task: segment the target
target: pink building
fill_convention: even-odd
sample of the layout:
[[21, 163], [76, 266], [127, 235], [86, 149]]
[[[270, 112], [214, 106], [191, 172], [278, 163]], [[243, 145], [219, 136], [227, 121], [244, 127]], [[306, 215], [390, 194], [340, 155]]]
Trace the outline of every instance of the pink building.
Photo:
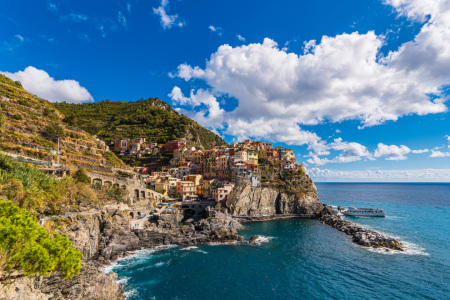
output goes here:
[[211, 188], [211, 195], [213, 199], [217, 202], [225, 200], [230, 192], [231, 192], [234, 186], [233, 184], [229, 183], [228, 184], [224, 184], [220, 186], [216, 186]]
[[193, 196], [196, 195], [196, 187], [193, 181], [178, 181], [176, 184], [176, 193], [177, 193], [181, 196], [183, 201], [189, 196]]

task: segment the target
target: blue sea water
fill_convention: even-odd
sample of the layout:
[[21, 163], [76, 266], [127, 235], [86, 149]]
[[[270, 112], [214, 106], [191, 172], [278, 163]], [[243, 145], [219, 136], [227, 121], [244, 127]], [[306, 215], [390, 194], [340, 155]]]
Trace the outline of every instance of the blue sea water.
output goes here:
[[245, 224], [250, 227], [240, 233], [248, 238], [256, 234], [266, 237], [257, 245], [205, 245], [194, 247], [161, 247], [157, 249], [138, 251], [135, 255], [119, 260], [105, 270], [118, 272], [120, 282], [124, 283], [127, 299], [372, 299], [450, 299], [450, 184], [408, 184], [316, 183], [321, 201], [330, 205], [382, 208], [386, 211], [386, 218], [346, 217], [350, 221], [395, 237], [409, 247], [406, 252], [375, 250], [352, 244], [350, 237], [316, 220], [295, 219]]

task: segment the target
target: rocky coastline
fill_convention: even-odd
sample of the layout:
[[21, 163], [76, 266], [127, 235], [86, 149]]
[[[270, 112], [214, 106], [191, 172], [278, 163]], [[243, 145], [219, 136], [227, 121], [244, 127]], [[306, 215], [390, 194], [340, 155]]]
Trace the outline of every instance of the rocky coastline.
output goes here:
[[392, 237], [386, 236], [377, 232], [376, 231], [364, 228], [349, 221], [342, 219], [333, 208], [327, 205], [324, 209], [324, 213], [320, 218], [322, 222], [334, 228], [351, 236], [353, 242], [359, 245], [367, 247], [380, 248], [385, 248], [387, 251], [392, 250], [404, 251], [405, 247], [402, 243]]
[[122, 285], [117, 282], [117, 274], [113, 272], [106, 274], [101, 271], [102, 267], [107, 266], [113, 261], [139, 250], [153, 248], [165, 245], [187, 246], [214, 243], [243, 243], [258, 244], [259, 236], [254, 236], [248, 242], [237, 232], [243, 228], [242, 222], [275, 220], [302, 217], [319, 219], [324, 223], [353, 237], [353, 242], [366, 247], [385, 248], [391, 250], [403, 250], [404, 246], [396, 240], [342, 219], [332, 207], [321, 203], [314, 185], [313, 189], [299, 197], [268, 187], [254, 187], [246, 186], [238, 187], [223, 204], [222, 211], [214, 211], [208, 216], [197, 220], [187, 219], [181, 214], [162, 214], [146, 221], [144, 229], [130, 229], [130, 223], [132, 219], [126, 210], [102, 211], [95, 214], [80, 215], [65, 218], [65, 225], [57, 231], [67, 234], [75, 247], [83, 253], [83, 267], [80, 273], [69, 280], [63, 279], [56, 274], [46, 277], [24, 279], [8, 289], [8, 297], [0, 299], [23, 299], [23, 295], [27, 294], [27, 299], [66, 299], [70, 300], [105, 299], [124, 299]]

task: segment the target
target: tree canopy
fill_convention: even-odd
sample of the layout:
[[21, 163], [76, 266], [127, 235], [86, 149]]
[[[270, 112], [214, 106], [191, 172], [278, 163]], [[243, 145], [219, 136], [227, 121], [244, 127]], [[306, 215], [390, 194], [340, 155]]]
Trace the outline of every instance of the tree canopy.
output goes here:
[[[61, 272], [64, 277], [69, 278], [79, 273], [81, 269], [81, 261], [82, 255], [78, 249], [72, 248], [72, 242], [68, 239], [67, 235], [62, 235], [55, 233], [51, 235], [42, 227], [38, 225], [38, 220], [29, 212], [16, 206], [10, 201], [4, 201], [0, 198], [0, 270], [3, 275], [7, 277], [13, 271], [23, 272], [24, 275], [47, 275], [53, 271]], [[5, 280], [9, 278], [1, 278]]]

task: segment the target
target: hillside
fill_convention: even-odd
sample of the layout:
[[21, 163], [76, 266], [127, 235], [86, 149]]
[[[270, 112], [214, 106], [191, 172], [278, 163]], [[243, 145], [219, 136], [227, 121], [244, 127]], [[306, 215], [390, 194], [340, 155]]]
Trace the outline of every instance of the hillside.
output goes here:
[[162, 144], [168, 141], [181, 138], [186, 138], [188, 144], [201, 148], [207, 149], [219, 145], [227, 145], [223, 139], [212, 132], [206, 129], [187, 117], [176, 112], [171, 106], [157, 98], [151, 98], [146, 100], [141, 100], [134, 102], [125, 102], [105, 100], [100, 102], [79, 104], [57, 103], [53, 105], [67, 117], [64, 120], [68, 125], [78, 127], [108, 142], [118, 138], [137, 138], [144, 137], [149, 142], [156, 142]]
[[79, 167], [99, 172], [112, 173], [112, 167], [126, 167], [123, 162], [119, 159], [103, 145], [101, 141], [93, 137], [85, 131], [69, 126], [62, 121], [64, 117], [49, 101], [40, 98], [24, 90], [19, 82], [15, 82], [0, 73], [0, 151], [37, 160], [41, 160], [43, 164], [57, 161], [58, 138], [60, 149], [60, 163], [67, 167], [75, 169]]

